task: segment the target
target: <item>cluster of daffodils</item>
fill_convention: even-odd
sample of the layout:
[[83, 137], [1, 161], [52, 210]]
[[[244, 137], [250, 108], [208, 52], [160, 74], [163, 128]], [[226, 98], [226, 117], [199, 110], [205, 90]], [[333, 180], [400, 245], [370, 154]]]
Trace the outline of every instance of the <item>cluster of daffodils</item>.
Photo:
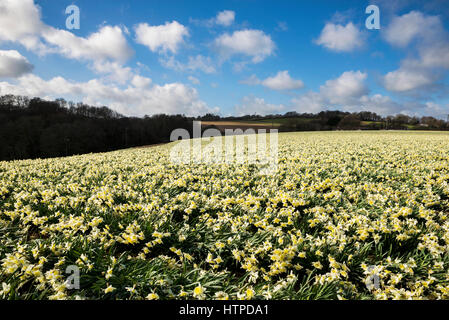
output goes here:
[[[272, 175], [261, 175], [256, 164], [226, 162], [181, 164], [170, 162], [170, 145], [53, 159], [0, 162], [0, 299], [334, 299], [449, 299], [449, 134], [433, 132], [321, 132], [279, 134], [278, 171]], [[78, 276], [79, 287], [67, 286], [68, 278]]]

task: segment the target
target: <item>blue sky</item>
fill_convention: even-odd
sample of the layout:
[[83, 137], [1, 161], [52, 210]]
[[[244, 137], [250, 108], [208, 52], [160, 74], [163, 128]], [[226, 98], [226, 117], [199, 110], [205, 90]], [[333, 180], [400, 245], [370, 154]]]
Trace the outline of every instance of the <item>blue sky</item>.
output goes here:
[[[266, 1], [244, 0], [232, 1], [105, 1], [1, 0], [0, 9], [0, 94], [19, 94], [53, 99], [60, 97], [77, 102], [108, 106], [126, 115], [139, 116], [158, 113], [180, 113], [195, 115], [211, 112], [225, 115], [284, 113], [288, 111], [313, 112], [329, 109], [353, 111], [369, 110], [385, 115], [389, 114], [430, 115], [445, 119], [449, 111], [448, 87], [449, 55], [448, 1]], [[371, 4], [377, 5], [380, 13], [380, 29], [367, 29], [365, 8]], [[80, 29], [66, 29], [66, 7], [73, 4], [80, 9]]]

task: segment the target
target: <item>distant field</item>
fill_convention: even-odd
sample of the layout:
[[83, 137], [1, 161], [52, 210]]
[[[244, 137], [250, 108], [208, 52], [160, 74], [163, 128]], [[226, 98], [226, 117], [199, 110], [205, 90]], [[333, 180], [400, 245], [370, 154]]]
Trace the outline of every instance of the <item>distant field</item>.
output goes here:
[[304, 123], [312, 121], [316, 119], [301, 118], [297, 117], [292, 117], [294, 118], [277, 118], [269, 119], [253, 120], [262, 123], [271, 123], [279, 125], [283, 125], [291, 123], [296, 123], [300, 122]]
[[[214, 126], [221, 130], [224, 129], [229, 128], [233, 129], [238, 128], [268, 128], [286, 126], [296, 126], [296, 124], [301, 124], [312, 122], [318, 119], [301, 118], [299, 117], [294, 117], [292, 118], [283, 118], [263, 119], [240, 121], [202, 121], [202, 126]], [[384, 122], [378, 121], [361, 121], [360, 123], [361, 127], [370, 127], [374, 126], [380, 129], [384, 124]], [[419, 128], [417, 127], [419, 126], [407, 125], [407, 128], [411, 130]]]
[[239, 128], [246, 129], [251, 128], [258, 129], [262, 129], [279, 128], [282, 126], [291, 124], [311, 122], [315, 119], [295, 118], [275, 118], [273, 119], [263, 119], [240, 121], [239, 120], [233, 121], [202, 121], [202, 126], [214, 126], [221, 130], [228, 129], [234, 129]]
[[361, 124], [364, 125], [372, 125], [374, 124], [379, 126], [385, 123], [381, 121], [361, 121]]
[[201, 121], [202, 127], [213, 126], [215, 127], [223, 133], [227, 129], [235, 130], [236, 129], [248, 130], [249, 129], [259, 130], [263, 129], [268, 130], [273, 129], [277, 129], [282, 125], [278, 123], [271, 124], [263, 122], [243, 121]]
[[[256, 127], [266, 127], [268, 123], [265, 121], [261, 121], [257, 120], [259, 121], [203, 121], [201, 122], [203, 126], [212, 125], [219, 127], [217, 126], [235, 126]], [[274, 126], [280, 126], [280, 123], [274, 123], [273, 127]]]
[[[292, 126], [303, 123], [309, 123], [317, 120], [318, 119], [308, 118], [292, 117], [294, 118], [283, 118], [263, 119], [240, 121], [202, 121], [202, 126], [213, 125], [219, 128], [250, 127], [256, 128], [257, 127], [269, 127]], [[370, 127], [374, 126], [379, 128], [383, 126], [385, 122], [377, 121], [361, 121], [360, 123], [361, 127]], [[411, 125], [406, 125], [408, 129], [416, 129], [420, 127]]]

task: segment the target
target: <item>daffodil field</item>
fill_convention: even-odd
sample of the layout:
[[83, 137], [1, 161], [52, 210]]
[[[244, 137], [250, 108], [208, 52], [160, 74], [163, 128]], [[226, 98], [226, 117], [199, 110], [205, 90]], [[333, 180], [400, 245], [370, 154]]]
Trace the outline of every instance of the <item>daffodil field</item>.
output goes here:
[[[0, 162], [0, 298], [5, 299], [449, 299], [449, 134], [441, 132], [376, 132], [313, 132], [279, 134], [278, 171], [273, 175], [258, 175], [256, 165], [240, 164], [176, 164], [169, 161], [170, 145], [52, 159]], [[79, 289], [67, 288], [68, 266], [79, 268]]]

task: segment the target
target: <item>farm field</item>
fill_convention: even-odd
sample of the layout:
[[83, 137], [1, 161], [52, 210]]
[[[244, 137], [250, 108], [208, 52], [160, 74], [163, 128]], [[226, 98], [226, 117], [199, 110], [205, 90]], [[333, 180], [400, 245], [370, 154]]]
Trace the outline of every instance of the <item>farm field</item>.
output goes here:
[[[449, 134], [441, 132], [382, 131], [358, 132], [338, 132], [279, 133], [279, 160], [277, 174], [270, 176], [258, 175], [256, 165], [238, 164], [175, 164], [170, 162], [170, 149], [174, 143], [152, 147], [52, 159], [0, 162], [0, 298], [7, 299], [449, 299]], [[80, 269], [80, 289], [68, 289], [65, 282], [69, 265]]]
[[[203, 125], [228, 126], [239, 126], [246, 127], [244, 126], [260, 127], [264, 127], [268, 125], [271, 126], [271, 123], [267, 124], [267, 122], [260, 120], [262, 121], [202, 121], [201, 124]], [[273, 126], [275, 127], [281, 125], [278, 123], [274, 123]]]
[[284, 125], [288, 124], [292, 122], [309, 122], [315, 120], [313, 119], [297, 117], [293, 117], [291, 118], [277, 118], [254, 120], [254, 121], [258, 122], [271, 124], [276, 125]]
[[260, 121], [205, 121], [201, 121], [201, 126], [204, 128], [211, 126], [218, 129], [223, 135], [226, 129], [234, 130], [239, 129], [244, 131], [249, 129], [258, 130], [266, 130], [268, 133], [270, 129], [278, 129], [282, 125], [279, 123], [268, 123]]

